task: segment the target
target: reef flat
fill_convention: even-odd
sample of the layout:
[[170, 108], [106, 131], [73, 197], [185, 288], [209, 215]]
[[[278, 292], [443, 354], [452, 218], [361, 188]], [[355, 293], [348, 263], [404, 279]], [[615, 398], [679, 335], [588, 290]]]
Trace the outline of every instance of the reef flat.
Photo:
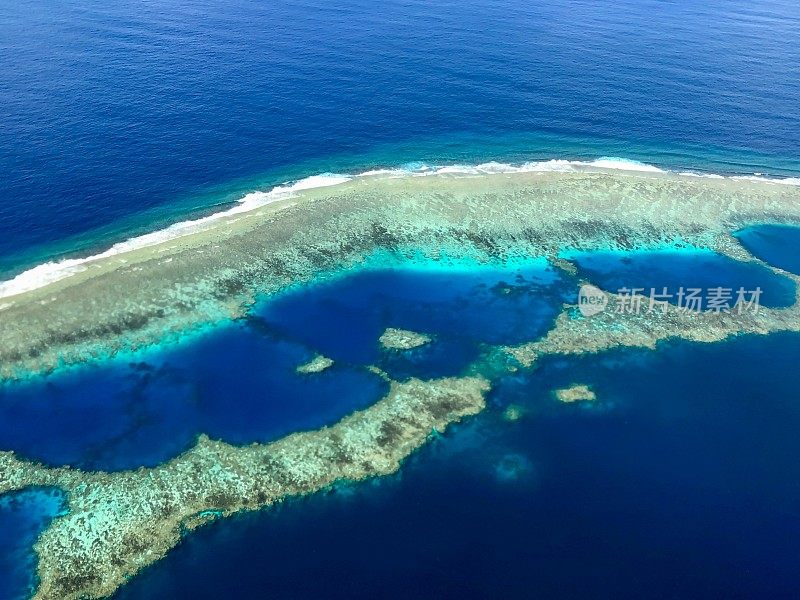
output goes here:
[[359, 264], [377, 251], [400, 257], [428, 256], [467, 257], [486, 261], [524, 256], [554, 257], [563, 249], [620, 249], [679, 243], [715, 249], [735, 258], [748, 255], [730, 233], [740, 227], [761, 223], [800, 223], [800, 187], [736, 179], [720, 179], [609, 170], [605, 172], [551, 172], [490, 174], [481, 176], [361, 177], [330, 187], [303, 190], [268, 206], [215, 219], [184, 237], [85, 263], [80, 272], [42, 287], [0, 300], [0, 378], [14, 378], [137, 348], [189, 330], [245, 314], [256, 298]]
[[393, 383], [387, 396], [369, 408], [352, 414], [335, 425], [317, 431], [296, 433], [270, 444], [237, 447], [202, 436], [190, 451], [156, 468], [114, 473], [88, 472], [67, 468], [52, 469], [17, 459], [11, 452], [0, 453], [0, 493], [37, 485], [58, 487], [67, 493], [70, 513], [53, 521], [37, 542], [39, 588], [34, 598], [59, 600], [107, 596], [142, 568], [160, 559], [167, 551], [178, 543], [181, 534], [216, 518], [268, 506], [287, 497], [316, 492], [338, 481], [356, 481], [397, 471], [401, 461], [434, 433], [443, 430], [450, 424], [482, 410], [489, 385], [485, 378], [469, 378]]

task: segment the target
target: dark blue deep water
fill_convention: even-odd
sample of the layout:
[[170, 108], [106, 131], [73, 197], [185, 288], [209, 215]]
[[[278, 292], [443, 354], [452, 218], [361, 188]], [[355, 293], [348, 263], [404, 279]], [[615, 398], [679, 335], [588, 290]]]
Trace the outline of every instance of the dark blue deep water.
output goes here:
[[315, 356], [310, 350], [293, 341], [278, 338], [255, 323], [239, 323], [173, 348], [169, 347], [105, 363], [89, 365], [21, 384], [0, 386], [0, 447], [53, 465], [70, 464], [89, 469], [116, 470], [157, 465], [189, 448], [199, 433], [238, 444], [270, 440], [300, 429], [316, 429], [377, 401], [389, 388], [376, 374], [339, 364], [324, 372], [311, 375], [297, 374], [295, 368]]
[[[509, 377], [494, 390], [490, 410], [420, 451], [396, 477], [290, 503], [269, 513], [239, 517], [192, 534], [163, 562], [141, 574], [117, 595], [118, 600], [201, 598], [266, 595], [276, 598], [558, 597], [581, 598], [716, 598], [795, 597], [800, 581], [800, 468], [796, 459], [800, 448], [800, 369], [800, 335], [777, 335], [769, 337], [746, 337], [718, 345], [669, 344], [656, 352], [632, 350], [610, 352], [598, 357], [547, 360], [532, 374]], [[591, 384], [599, 397], [594, 404], [560, 404], [550, 390], [576, 382]], [[509, 402], [521, 405], [526, 414], [515, 423], [500, 417]]]
[[84, 0], [56, 3], [38, 0], [0, 2], [0, 272], [161, 225], [263, 185], [314, 173], [418, 161], [520, 160], [530, 158], [621, 156], [681, 168], [741, 173], [800, 174], [800, 17], [795, 0], [676, 0], [572, 0], [523, 2], [518, 0], [388, 0], [384, 2], [295, 0], [161, 1]]

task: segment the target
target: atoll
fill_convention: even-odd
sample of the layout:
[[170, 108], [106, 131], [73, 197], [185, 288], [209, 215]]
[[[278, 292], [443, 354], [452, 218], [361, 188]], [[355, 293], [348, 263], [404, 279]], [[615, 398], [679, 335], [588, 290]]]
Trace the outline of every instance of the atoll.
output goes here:
[[[408, 263], [423, 255], [506, 263], [520, 257], [545, 256], [562, 271], [571, 272], [574, 265], [556, 258], [562, 249], [634, 249], [676, 243], [711, 249], [740, 261], [756, 261], [730, 233], [754, 222], [800, 223], [800, 187], [729, 179], [693, 178], [661, 173], [576, 173], [507, 174], [470, 177], [363, 178], [330, 188], [308, 190], [286, 200], [218, 222], [186, 237], [86, 264], [84, 270], [50, 285], [5, 299], [0, 309], [0, 378], [11, 379], [135, 349], [210, 324], [245, 315], [257, 298], [357, 266], [378, 251]], [[481, 411], [493, 380], [516, 369], [533, 367], [542, 356], [593, 353], [620, 346], [653, 347], [670, 338], [713, 343], [737, 335], [800, 330], [800, 284], [794, 305], [786, 308], [766, 308], [747, 313], [619, 312], [612, 308], [619, 298], [609, 292], [609, 308], [586, 318], [566, 305], [543, 338], [507, 347], [486, 347], [464, 377], [390, 383], [390, 392], [375, 404], [320, 430], [292, 434], [272, 443], [237, 447], [202, 435], [192, 449], [158, 467], [111, 473], [90, 472], [68, 467], [52, 468], [0, 451], [0, 494], [33, 486], [54, 486], [66, 492], [70, 512], [53, 520], [37, 541], [39, 586], [35, 598], [42, 600], [96, 598], [110, 595], [131, 576], [161, 558], [187, 532], [219, 517], [269, 506], [286, 498], [320, 491], [340, 481], [355, 481], [396, 472], [404, 458], [451, 424]], [[425, 335], [389, 329], [380, 340], [388, 348], [411, 348]], [[590, 390], [575, 386], [561, 391], [566, 399], [588, 399]], [[520, 473], [519, 460], [501, 461], [499, 475]], [[328, 359], [318, 357], [300, 368], [321, 369]], [[800, 277], [770, 267], [799, 285]]]

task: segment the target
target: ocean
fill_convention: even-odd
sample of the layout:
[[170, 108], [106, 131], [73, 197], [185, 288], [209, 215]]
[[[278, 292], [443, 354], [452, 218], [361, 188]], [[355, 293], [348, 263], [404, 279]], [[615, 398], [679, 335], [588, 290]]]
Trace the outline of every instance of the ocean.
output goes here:
[[55, 258], [85, 253], [188, 217], [213, 211], [253, 190], [322, 172], [347, 172], [419, 162], [444, 163], [621, 157], [673, 168], [739, 174], [797, 175], [800, 122], [800, 23], [795, 2], [730, 0], [661, 2], [657, 0], [530, 2], [387, 1], [378, 6], [358, 0], [337, 3], [229, 0], [209, 4], [190, 0], [129, 2], [89, 0], [55, 4], [22, 0], [0, 5], [0, 276]]
[[[248, 194], [321, 174], [349, 174], [385, 168], [418, 171], [430, 166], [539, 161], [632, 161], [672, 171], [768, 178], [800, 178], [800, 13], [790, 0], [469, 2], [411, 0], [320, 2], [74, 0], [70, 3], [0, 2], [0, 281], [44, 262], [105, 251], [113, 243], [228, 208]], [[583, 357], [549, 357], [533, 371], [505, 374], [489, 395], [489, 408], [413, 454], [397, 475], [291, 500], [276, 508], [222, 520], [189, 535], [167, 557], [137, 575], [114, 596], [120, 600], [229, 597], [332, 598], [489, 597], [789, 597], [800, 587], [800, 469], [797, 464], [799, 334], [744, 336], [719, 344], [664, 343], [655, 351], [625, 348]], [[756, 264], [742, 264], [708, 250], [655, 250], [572, 254], [579, 271], [572, 276], [537, 258], [497, 265], [374, 265], [261, 300], [246, 318], [214, 327], [178, 344], [166, 344], [16, 383], [0, 383], [0, 448], [48, 464], [114, 471], [157, 465], [190, 447], [200, 432], [237, 444], [272, 441], [293, 431], [320, 428], [379, 400], [388, 385], [368, 364], [399, 380], [460, 375], [489, 344], [514, 344], [543, 336], [583, 276], [605, 287], [762, 287], [764, 306], [785, 307], [795, 299], [794, 283]], [[36, 489], [0, 498], [0, 600], [26, 598], [35, 584], [32, 542], [65, 505], [57, 490]], [[738, 231], [743, 246], [772, 265], [798, 274], [798, 227], [775, 225]], [[405, 354], [382, 351], [374, 341], [388, 325], [431, 333], [434, 342]], [[564, 405], [551, 392], [575, 383], [592, 385], [598, 400]], [[315, 375], [295, 371], [320, 351], [335, 365]]]

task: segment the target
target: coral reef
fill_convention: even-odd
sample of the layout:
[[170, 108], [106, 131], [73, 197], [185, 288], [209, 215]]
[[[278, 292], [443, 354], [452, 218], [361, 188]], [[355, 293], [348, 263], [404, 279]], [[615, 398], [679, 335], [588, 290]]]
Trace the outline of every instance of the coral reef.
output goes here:
[[432, 433], [443, 431], [448, 425], [482, 410], [489, 385], [485, 378], [469, 378], [393, 383], [387, 396], [369, 408], [352, 414], [333, 426], [314, 431], [297, 433], [269, 444], [237, 447], [202, 436], [190, 451], [156, 468], [114, 473], [88, 472], [67, 468], [51, 468], [17, 459], [11, 452], [0, 453], [0, 494], [30, 486], [55, 486], [68, 493], [69, 513], [54, 520], [37, 541], [39, 587], [35, 599], [62, 600], [109, 596], [132, 575], [157, 560], [178, 543], [182, 534], [211, 520], [241, 511], [263, 508], [288, 497], [316, 492], [338, 481], [356, 481], [397, 471], [402, 460], [427, 440]]
[[[612, 308], [586, 318], [579, 318], [569, 308], [560, 314], [554, 325], [542, 339], [506, 349], [509, 354], [523, 366], [531, 367], [539, 356], [550, 354], [580, 354], [595, 353], [618, 346], [655, 348], [658, 342], [673, 338], [706, 343], [719, 342], [735, 335], [748, 334], [765, 334], [782, 331], [800, 332], [800, 277], [774, 268], [770, 268], [793, 281], [797, 284], [795, 303], [787, 308], [760, 307], [758, 311], [732, 312], [686, 312], [673, 309], [665, 313], [660, 311], [620, 312]], [[617, 295], [607, 292], [612, 301], [612, 306], [619, 300]]]
[[521, 419], [525, 415], [526, 411], [526, 407], [516, 404], [509, 404], [505, 409], [502, 414], [504, 420], [511, 422], [515, 422]]
[[[304, 191], [297, 197], [227, 219], [178, 240], [89, 263], [83, 271], [48, 286], [4, 299], [0, 312], [0, 378], [11, 379], [136, 348], [245, 314], [257, 295], [279, 293], [288, 287], [349, 269], [379, 251], [407, 262], [420, 255], [506, 262], [518, 257], [557, 256], [561, 249], [626, 249], [678, 242], [712, 249], [738, 260], [756, 261], [730, 234], [746, 224], [800, 222], [800, 187], [725, 179], [682, 178], [671, 174], [629, 173], [528, 173], [471, 177], [365, 178], [329, 188]], [[746, 313], [620, 312], [612, 308], [621, 299], [609, 292], [609, 308], [586, 318], [567, 305], [543, 338], [511, 347], [487, 348], [462, 378], [392, 382], [386, 398], [321, 430], [293, 434], [272, 443], [237, 447], [201, 435], [193, 449], [157, 467], [117, 473], [89, 472], [67, 467], [53, 469], [0, 451], [0, 494], [33, 486], [54, 486], [66, 492], [70, 511], [54, 520], [37, 541], [39, 587], [35, 597], [42, 600], [104, 597], [141, 569], [160, 559], [187, 532], [212, 520], [241, 511], [267, 507], [286, 498], [319, 491], [339, 481], [357, 481], [394, 472], [412, 452], [449, 425], [482, 410], [492, 379], [518, 368], [531, 368], [541, 356], [592, 353], [619, 346], [654, 348], [661, 341], [674, 338], [713, 343], [735, 335], [800, 330], [800, 285], [796, 303], [788, 308], [766, 308]], [[412, 348], [430, 338], [401, 330], [387, 330], [380, 339], [386, 348]], [[517, 477], [528, 468], [525, 460], [512, 456], [499, 463], [498, 477]], [[590, 390], [575, 386], [559, 392], [567, 400], [588, 399]], [[297, 370], [312, 373], [331, 365], [320, 355]], [[556, 259], [556, 267], [570, 273], [575, 265]], [[775, 272], [800, 284], [800, 278], [773, 268]], [[509, 407], [505, 418], [515, 420], [519, 412]]]
[[387, 328], [380, 337], [379, 341], [383, 348], [393, 350], [407, 350], [419, 347], [430, 343], [432, 339], [430, 336], [412, 331], [395, 328]]
[[575, 384], [567, 388], [559, 389], [554, 391], [556, 398], [561, 402], [566, 403], [570, 403], [596, 400], [596, 395], [594, 392], [589, 386], [581, 384]]
[[800, 187], [740, 180], [683, 177], [664, 173], [597, 172], [593, 173], [524, 173], [482, 176], [364, 177], [336, 186], [305, 190], [295, 196], [252, 211], [219, 219], [184, 237], [86, 263], [80, 272], [41, 288], [4, 298], [0, 315], [0, 378], [15, 378], [134, 349], [245, 313], [257, 295], [270, 295], [297, 284], [355, 266], [379, 250], [400, 258], [428, 255], [506, 261], [516, 256], [557, 256], [561, 249], [630, 248], [676, 242], [715, 249], [729, 255], [746, 254], [729, 232], [741, 226], [765, 222], [800, 223]]
[[308, 374], [319, 373], [331, 367], [334, 363], [333, 359], [320, 355], [316, 355], [313, 359], [306, 363], [298, 366], [296, 369], [297, 373]]

